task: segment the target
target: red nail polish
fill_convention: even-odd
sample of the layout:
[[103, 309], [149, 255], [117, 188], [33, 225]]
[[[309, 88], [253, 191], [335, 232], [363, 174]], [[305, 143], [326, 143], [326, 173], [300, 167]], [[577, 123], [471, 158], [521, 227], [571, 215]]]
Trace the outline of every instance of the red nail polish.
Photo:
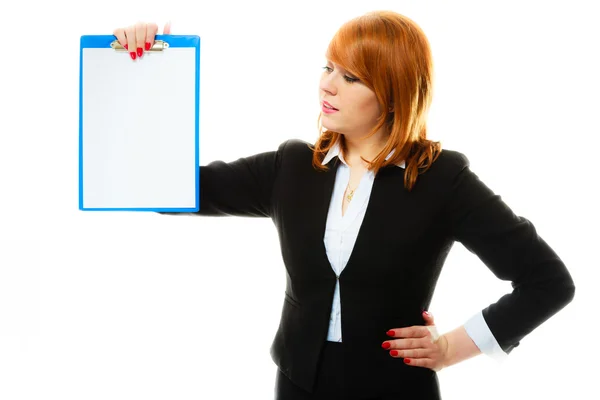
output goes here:
[[398, 355], [398, 351], [394, 350], [390, 351], [390, 353], [392, 356], [396, 356]]
[[142, 57], [143, 51], [144, 50], [140, 47], [137, 48], [137, 53], [138, 57]]
[[126, 44], [124, 45], [125, 49], [129, 50], [128, 49], [128, 44]]
[[136, 58], [136, 53], [134, 52], [130, 52], [130, 55], [133, 60], [137, 59]]
[[407, 365], [408, 364], [412, 361], [408, 358], [405, 358], [404, 361]]
[[394, 336], [395, 334], [395, 332], [393, 330], [389, 330], [386, 334], [389, 336]]
[[150, 50], [151, 44], [150, 42], [146, 42], [145, 45], [145, 50], [148, 51]]
[[389, 342], [385, 342], [382, 344], [382, 348], [387, 349], [389, 349], [391, 346]]

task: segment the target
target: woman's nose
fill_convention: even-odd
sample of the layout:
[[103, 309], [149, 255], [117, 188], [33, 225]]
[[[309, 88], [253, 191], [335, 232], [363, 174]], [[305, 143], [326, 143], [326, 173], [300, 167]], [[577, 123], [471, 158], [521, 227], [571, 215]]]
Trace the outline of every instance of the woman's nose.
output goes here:
[[330, 76], [329, 77], [325, 77], [321, 79], [320, 84], [319, 86], [321, 90], [326, 92], [331, 95], [335, 95], [336, 91], [336, 89]]

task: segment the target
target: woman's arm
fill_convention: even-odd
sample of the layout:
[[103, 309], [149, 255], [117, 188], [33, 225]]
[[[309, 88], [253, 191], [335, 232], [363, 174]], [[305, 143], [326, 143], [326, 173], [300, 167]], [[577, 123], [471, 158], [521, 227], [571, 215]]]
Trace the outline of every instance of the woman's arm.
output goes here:
[[[499, 279], [511, 281], [513, 292], [503, 296], [495, 303], [482, 310], [486, 322], [501, 348], [508, 354], [518, 345], [520, 340], [569, 303], [574, 297], [575, 287], [572, 277], [559, 257], [537, 233], [533, 224], [525, 218], [518, 216], [471, 171], [467, 157], [461, 154], [463, 166], [453, 182], [447, 206], [445, 217], [453, 238], [461, 243], [471, 252], [477, 255], [482, 261]], [[469, 354], [468, 345], [458, 346], [454, 358], [459, 358]], [[454, 332], [452, 336], [456, 342], [465, 344], [466, 340], [461, 340], [462, 333]]]
[[475, 356], [481, 354], [480, 350], [465, 330], [464, 326], [460, 326], [452, 331], [441, 335], [446, 338], [448, 344], [445, 358], [444, 367], [448, 367]]

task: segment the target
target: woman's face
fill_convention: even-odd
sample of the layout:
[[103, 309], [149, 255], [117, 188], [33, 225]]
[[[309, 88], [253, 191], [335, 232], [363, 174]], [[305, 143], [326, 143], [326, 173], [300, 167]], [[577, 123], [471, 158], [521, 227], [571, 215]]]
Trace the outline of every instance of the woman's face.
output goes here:
[[[360, 138], [368, 133], [376, 123], [381, 111], [374, 92], [355, 77], [337, 65], [328, 60], [320, 80], [319, 91], [319, 97], [321, 108], [321, 123], [326, 129], [341, 133], [350, 138]], [[329, 114], [323, 110], [323, 100], [339, 110]]]

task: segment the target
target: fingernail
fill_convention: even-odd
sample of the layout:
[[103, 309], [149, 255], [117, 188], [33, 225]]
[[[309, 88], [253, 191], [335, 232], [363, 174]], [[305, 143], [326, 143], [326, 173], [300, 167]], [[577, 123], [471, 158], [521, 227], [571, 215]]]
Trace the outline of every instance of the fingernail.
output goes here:
[[389, 336], [394, 336], [395, 334], [395, 332], [393, 330], [389, 330], [386, 334]]
[[145, 50], [148, 51], [150, 50], [151, 44], [150, 42], [146, 42], [145, 45]]
[[129, 50], [128, 49], [128, 44], [126, 44], [124, 45], [125, 49]]
[[130, 52], [130, 55], [133, 60], [137, 59], [136, 58], [136, 53], [134, 52]]
[[390, 343], [389, 342], [385, 342], [382, 344], [382, 348], [387, 349], [391, 348], [390, 347]]
[[425, 310], [422, 312], [428, 316], [430, 316], [429, 312]]
[[392, 356], [396, 356], [398, 355], [398, 351], [394, 350], [390, 351], [390, 353]]
[[408, 358], [405, 358], [404, 361], [407, 365], [408, 364], [412, 361]]
[[143, 51], [144, 50], [140, 47], [137, 48], [137, 53], [138, 57], [142, 57]]

